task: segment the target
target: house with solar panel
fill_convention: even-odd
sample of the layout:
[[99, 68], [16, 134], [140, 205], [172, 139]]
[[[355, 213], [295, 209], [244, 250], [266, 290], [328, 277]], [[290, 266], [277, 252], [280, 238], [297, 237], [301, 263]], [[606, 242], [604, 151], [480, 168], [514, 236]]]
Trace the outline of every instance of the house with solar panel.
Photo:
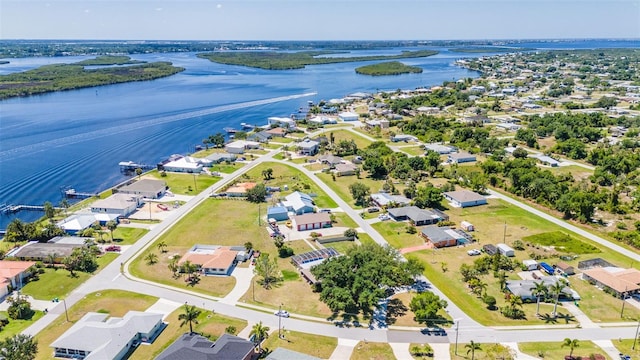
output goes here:
[[332, 257], [340, 255], [338, 251], [333, 248], [324, 248], [301, 254], [292, 256], [291, 260], [294, 266], [300, 269], [301, 276], [311, 284], [314, 284], [318, 282], [314, 275], [312, 274], [310, 270], [312, 267], [320, 264], [326, 260]]

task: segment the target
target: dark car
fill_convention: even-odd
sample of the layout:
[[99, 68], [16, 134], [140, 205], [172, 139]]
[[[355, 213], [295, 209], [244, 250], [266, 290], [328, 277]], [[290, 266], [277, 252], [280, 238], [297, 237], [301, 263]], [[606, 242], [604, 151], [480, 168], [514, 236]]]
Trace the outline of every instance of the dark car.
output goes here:
[[367, 211], [368, 213], [372, 213], [379, 212], [380, 210], [380, 208], [376, 207], [371, 207], [373, 208], [368, 208]]

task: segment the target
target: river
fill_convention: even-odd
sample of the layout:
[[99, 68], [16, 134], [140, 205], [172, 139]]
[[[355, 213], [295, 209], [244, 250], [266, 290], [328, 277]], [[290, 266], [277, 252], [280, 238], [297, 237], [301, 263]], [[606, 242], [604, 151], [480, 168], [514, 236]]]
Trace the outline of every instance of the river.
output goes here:
[[[443, 48], [427, 47], [441, 52], [436, 56], [401, 60], [407, 64], [424, 68], [422, 73], [383, 77], [372, 77], [356, 74], [354, 69], [366, 63], [360, 62], [312, 66], [297, 70], [271, 71], [219, 64], [197, 58], [194, 53], [145, 54], [131, 56], [134, 60], [153, 61], [168, 61], [185, 68], [184, 72], [166, 78], [150, 81], [111, 85], [0, 101], [0, 203], [41, 205], [47, 200], [57, 205], [62, 198], [61, 187], [72, 187], [81, 192], [100, 192], [128, 178], [119, 171], [118, 162], [131, 160], [139, 163], [154, 164], [175, 153], [190, 153], [202, 139], [227, 127], [239, 128], [241, 122], [263, 125], [269, 116], [287, 116], [308, 102], [340, 98], [354, 92], [374, 92], [380, 90], [411, 89], [440, 84], [444, 81], [479, 76], [474, 72], [453, 65], [456, 59], [489, 55], [493, 53], [455, 53]], [[79, 61], [90, 57], [35, 58], [9, 59], [10, 64], [0, 65], [0, 74], [28, 70], [45, 64]], [[595, 42], [545, 43], [548, 47], [584, 48], [617, 47], [609, 43]], [[30, 222], [43, 214], [24, 211], [16, 214], [0, 216], [0, 230], [16, 216]], [[396, 54], [403, 50], [416, 50], [425, 48], [410, 47], [367, 51], [354, 51], [352, 55]], [[631, 47], [624, 41], [619, 47]]]

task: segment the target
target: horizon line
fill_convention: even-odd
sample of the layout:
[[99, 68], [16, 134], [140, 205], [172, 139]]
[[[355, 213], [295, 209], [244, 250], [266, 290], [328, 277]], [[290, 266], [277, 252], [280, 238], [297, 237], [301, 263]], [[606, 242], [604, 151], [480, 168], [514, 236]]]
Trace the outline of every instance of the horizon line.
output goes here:
[[407, 41], [408, 42], [426, 42], [449, 41], [545, 41], [584, 41], [597, 40], [620, 41], [640, 41], [640, 36], [638, 37], [598, 37], [550, 38], [489, 38], [445, 39], [387, 39], [383, 40], [379, 39], [318, 39], [312, 40], [308, 39], [304, 40], [300, 39], [296, 40], [291, 39], [287, 40], [279, 39], [220, 39], [216, 40], [194, 39], [93, 39], [71, 38], [58, 38], [54, 39], [40, 38], [22, 38], [0, 39], [0, 41], [91, 41], [98, 42], [102, 41], [135, 42], [140, 42], [144, 41], [153, 42], [361, 42], [365, 41], [382, 42]]

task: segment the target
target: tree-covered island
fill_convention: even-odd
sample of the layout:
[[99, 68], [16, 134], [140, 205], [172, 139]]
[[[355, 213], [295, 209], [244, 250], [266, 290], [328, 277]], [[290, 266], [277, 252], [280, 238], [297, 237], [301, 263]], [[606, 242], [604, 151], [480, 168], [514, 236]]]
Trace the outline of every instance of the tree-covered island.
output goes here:
[[308, 65], [317, 65], [338, 63], [368, 61], [377, 60], [387, 60], [411, 58], [434, 56], [438, 51], [424, 50], [419, 51], [403, 51], [400, 55], [378, 56], [336, 57], [319, 57], [323, 55], [336, 54], [336, 51], [307, 51], [291, 53], [284, 53], [271, 51], [257, 52], [217, 52], [197, 54], [201, 58], [207, 59], [211, 61], [228, 65], [237, 65], [257, 68], [269, 70], [282, 70], [301, 69]]
[[[59, 64], [47, 65], [28, 71], [0, 76], [0, 99], [22, 96], [27, 96], [52, 92], [136, 81], [151, 80], [168, 76], [181, 72], [184, 68], [172, 66], [171, 62], [160, 62], [146, 63], [133, 60], [126, 56], [102, 56], [97, 58], [69, 64]], [[85, 66], [109, 66], [112, 65], [119, 65], [117, 66], [93, 69], [86, 69]]]
[[355, 69], [356, 73], [364, 75], [378, 76], [393, 75], [397, 75], [411, 73], [422, 73], [423, 69], [419, 67], [406, 65], [400, 62], [396, 61], [386, 62], [362, 66]]

